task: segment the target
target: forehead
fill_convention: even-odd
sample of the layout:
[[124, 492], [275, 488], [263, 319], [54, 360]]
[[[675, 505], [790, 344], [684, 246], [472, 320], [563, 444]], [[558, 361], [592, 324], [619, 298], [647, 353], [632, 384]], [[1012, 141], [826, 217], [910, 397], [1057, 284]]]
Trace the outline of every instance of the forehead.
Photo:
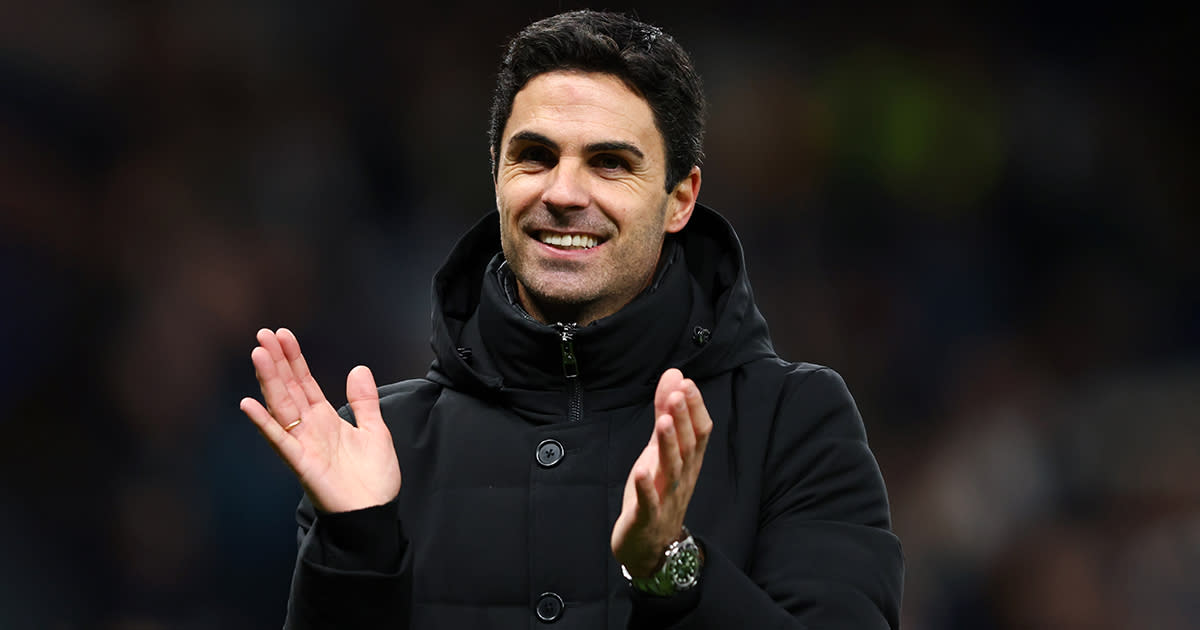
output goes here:
[[662, 147], [662, 139], [655, 124], [652, 110], [646, 100], [632, 90], [619, 78], [611, 74], [576, 71], [554, 71], [535, 76], [516, 94], [503, 137], [505, 142], [515, 134], [524, 131], [534, 131], [561, 143], [577, 140], [586, 144], [599, 141], [621, 141], [633, 143], [643, 148], [647, 155], [660, 155], [656, 148]]

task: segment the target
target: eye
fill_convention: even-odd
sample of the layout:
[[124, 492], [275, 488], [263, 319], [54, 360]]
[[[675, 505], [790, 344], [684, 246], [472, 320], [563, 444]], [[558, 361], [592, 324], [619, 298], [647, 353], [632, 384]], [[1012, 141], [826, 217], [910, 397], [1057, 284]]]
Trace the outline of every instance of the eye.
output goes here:
[[540, 145], [530, 145], [519, 152], [518, 159], [522, 162], [531, 162], [541, 164], [552, 164], [556, 160], [554, 155], [547, 147]]
[[626, 160], [614, 154], [600, 154], [593, 158], [593, 164], [598, 167], [605, 170], [628, 170], [628, 164]]

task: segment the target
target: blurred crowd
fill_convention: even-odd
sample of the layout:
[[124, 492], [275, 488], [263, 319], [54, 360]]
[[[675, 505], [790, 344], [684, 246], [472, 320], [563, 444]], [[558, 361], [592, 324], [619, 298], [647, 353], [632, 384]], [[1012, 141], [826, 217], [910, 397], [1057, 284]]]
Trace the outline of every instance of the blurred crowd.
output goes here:
[[[711, 103], [702, 200], [730, 217], [742, 237], [756, 293], [781, 355], [837, 368], [854, 392], [882, 467], [908, 563], [903, 625], [913, 630], [1196, 628], [1200, 623], [1200, 241], [1185, 72], [1178, 69], [1185, 31], [1168, 16], [1018, 3], [963, 12], [935, 4], [810, 6], [700, 2], [637, 9], [692, 51]], [[485, 131], [495, 69], [507, 37], [532, 20], [575, 3], [438, 3], [186, 0], [159, 3], [47, 1], [0, 4], [0, 513], [0, 629], [276, 628], [282, 621], [294, 554], [297, 483], [237, 408], [241, 396], [258, 394], [249, 355], [257, 328], [287, 326], [296, 331], [324, 391], [337, 406], [349, 368], [366, 363], [382, 383], [422, 375], [429, 366], [429, 278], [459, 233], [494, 206]]]

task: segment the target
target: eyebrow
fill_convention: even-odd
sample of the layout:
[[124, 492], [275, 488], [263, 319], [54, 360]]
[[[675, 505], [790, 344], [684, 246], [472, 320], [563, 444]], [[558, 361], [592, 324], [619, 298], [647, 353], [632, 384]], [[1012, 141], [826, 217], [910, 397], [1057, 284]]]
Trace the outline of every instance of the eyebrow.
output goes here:
[[[640, 159], [644, 159], [644, 153], [634, 144], [621, 141], [604, 141], [590, 144], [584, 148], [587, 153], [622, 151], [633, 154]], [[510, 144], [517, 141], [532, 142], [542, 144], [555, 151], [560, 151], [559, 145], [545, 135], [530, 131], [522, 131], [513, 135], [510, 139]]]
[[585, 148], [588, 153], [605, 152], [623, 151], [631, 153], [640, 159], [644, 159], [644, 154], [638, 147], [628, 142], [614, 141], [607, 141], [587, 145]]

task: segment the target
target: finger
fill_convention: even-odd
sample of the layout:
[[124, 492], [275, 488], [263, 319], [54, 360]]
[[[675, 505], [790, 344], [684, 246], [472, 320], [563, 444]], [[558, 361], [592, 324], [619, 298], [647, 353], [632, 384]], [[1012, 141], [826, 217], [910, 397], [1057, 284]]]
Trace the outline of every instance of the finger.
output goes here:
[[682, 385], [683, 390], [692, 421], [692, 425], [696, 438], [695, 453], [702, 456], [706, 449], [707, 444], [713, 428], [713, 422], [705, 404], [700, 390], [693, 381], [687, 378]]
[[[290, 365], [283, 351], [276, 333], [265, 328], [260, 330], [257, 337], [260, 344], [267, 350], [279, 376], [284, 381], [285, 385], [295, 378]], [[301, 397], [297, 402], [306, 398]]]
[[690, 459], [696, 445], [696, 437], [690, 410], [683, 392], [677, 391], [671, 393], [667, 400], [673, 422], [680, 456], [685, 459]]
[[243, 412], [256, 426], [259, 431], [282, 459], [295, 470], [295, 463], [299, 461], [302, 449], [298, 441], [280, 426], [264, 406], [257, 400], [248, 397], [243, 398], [239, 406]]
[[656, 425], [656, 433], [659, 437], [659, 468], [661, 472], [658, 485], [663, 492], [677, 485], [682, 471], [683, 462], [677, 435], [677, 421], [667, 414], [658, 417]]
[[381, 416], [377, 386], [370, 369], [365, 366], [359, 365], [352, 369], [347, 376], [346, 393], [348, 402], [354, 414], [356, 425], [360, 428], [372, 431], [382, 428], [386, 430], [386, 425]]
[[[311, 407], [306, 404], [299, 404], [299, 416], [286, 423], [282, 422], [284, 430], [300, 440], [310, 431], [319, 430], [325, 430], [329, 427], [328, 422], [332, 420], [340, 424], [342, 420], [336, 413], [327, 403], [322, 407]], [[304, 400], [304, 393], [298, 383], [293, 380], [288, 383], [288, 390], [294, 400]]]
[[288, 328], [280, 328], [275, 334], [294, 377], [299, 383], [304, 392], [307, 401], [311, 406], [326, 402], [324, 394], [313, 376], [301, 351], [297, 337]]
[[[270, 361], [273, 365], [271, 372], [281, 380], [283, 385], [282, 389], [286, 392], [286, 382], [292, 378], [290, 367], [287, 363], [275, 332], [263, 327], [256, 333], [256, 338], [260, 346], [265, 350]], [[274, 405], [268, 400], [268, 407], [274, 414]]]
[[277, 363], [277, 369], [281, 371], [281, 375], [291, 379], [292, 375], [281, 346], [276, 332], [266, 328], [258, 330], [256, 338], [261, 346], [268, 351], [273, 362]]
[[671, 392], [676, 391], [679, 383], [683, 378], [681, 371], [676, 368], [672, 368], [665, 371], [661, 377], [655, 393], [655, 416], [670, 412], [667, 399]]
[[293, 421], [300, 416], [300, 411], [287, 388], [287, 381], [278, 372], [278, 364], [272, 360], [269, 352], [265, 347], [259, 346], [254, 349], [251, 354], [251, 359], [256, 371], [261, 390], [271, 415], [282, 425]]
[[655, 488], [655, 482], [651, 473], [643, 469], [634, 472], [634, 483], [638, 504], [635, 521], [641, 523], [654, 521], [658, 516], [660, 505], [658, 494]]

